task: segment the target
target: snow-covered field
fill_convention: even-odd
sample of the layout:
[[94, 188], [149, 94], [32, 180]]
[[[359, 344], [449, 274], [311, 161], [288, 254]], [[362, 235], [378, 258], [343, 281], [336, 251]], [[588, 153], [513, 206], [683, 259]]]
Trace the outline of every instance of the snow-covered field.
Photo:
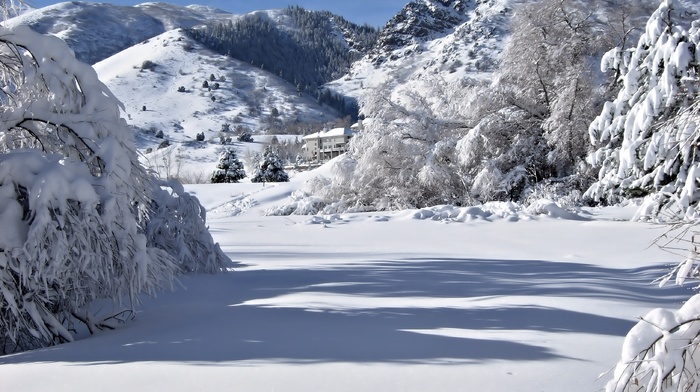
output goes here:
[[675, 308], [692, 293], [682, 288], [659, 288], [651, 283], [676, 257], [647, 246], [664, 231], [663, 227], [625, 221], [635, 210], [631, 208], [592, 209], [563, 220], [557, 210], [542, 208], [553, 216], [527, 214], [522, 211], [488, 215], [487, 208], [462, 210], [445, 207], [432, 210], [349, 214], [325, 217], [265, 217], [262, 211], [281, 202], [311, 173], [303, 173], [287, 184], [189, 185], [208, 209], [211, 233], [235, 262], [234, 270], [225, 274], [183, 277], [181, 289], [145, 299], [136, 318], [119, 329], [47, 349], [0, 357], [0, 378], [3, 391], [388, 391], [597, 391], [610, 376], [597, 379], [617, 361], [624, 336], [638, 317], [657, 305]]

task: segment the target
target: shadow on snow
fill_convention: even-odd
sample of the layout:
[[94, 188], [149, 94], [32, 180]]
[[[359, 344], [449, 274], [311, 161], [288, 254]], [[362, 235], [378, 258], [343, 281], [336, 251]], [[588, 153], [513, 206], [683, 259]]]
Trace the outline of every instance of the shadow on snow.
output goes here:
[[[294, 363], [335, 362], [467, 363], [494, 360], [544, 360], [561, 357], [546, 347], [519, 342], [517, 332], [523, 330], [562, 333], [583, 333], [623, 337], [635, 321], [552, 307], [508, 304], [507, 298], [512, 296], [563, 297], [614, 300], [623, 304], [634, 302], [673, 306], [689, 296], [688, 290], [677, 288], [660, 289], [649, 283], [663, 272], [660, 268], [612, 269], [585, 264], [519, 260], [515, 261], [457, 259], [405, 259], [393, 261], [372, 261], [319, 267], [315, 269], [245, 270], [213, 276], [183, 277], [185, 288], [144, 301], [144, 310], [123, 328], [60, 346], [1, 357], [0, 364], [55, 362], [90, 364], [159, 361], [211, 364], [232, 361], [240, 362], [262, 360]], [[445, 329], [513, 331], [513, 339], [483, 339], [422, 334], [408, 331]], [[504, 306], [486, 306], [466, 309], [441, 305], [444, 299], [477, 300], [483, 297], [505, 297]], [[319, 308], [304, 303], [304, 299], [313, 295], [360, 299], [356, 306], [335, 308], [332, 300]], [[296, 295], [302, 300], [292, 306], [275, 306], [275, 299]], [[402, 306], [393, 306], [385, 299], [403, 299]], [[410, 306], [412, 298], [421, 298], [420, 306]]]

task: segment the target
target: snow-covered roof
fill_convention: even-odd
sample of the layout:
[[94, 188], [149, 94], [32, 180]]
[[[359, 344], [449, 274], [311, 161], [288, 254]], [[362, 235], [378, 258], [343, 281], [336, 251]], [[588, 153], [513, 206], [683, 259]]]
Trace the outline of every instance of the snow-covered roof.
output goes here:
[[354, 136], [357, 132], [354, 130], [347, 128], [335, 128], [330, 130], [326, 131], [317, 132], [303, 137], [303, 140], [327, 138], [341, 136]]

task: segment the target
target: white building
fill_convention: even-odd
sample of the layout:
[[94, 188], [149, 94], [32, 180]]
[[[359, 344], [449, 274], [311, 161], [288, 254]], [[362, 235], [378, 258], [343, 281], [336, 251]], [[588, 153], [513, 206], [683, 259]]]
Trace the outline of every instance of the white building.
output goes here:
[[302, 139], [305, 143], [303, 147], [304, 156], [307, 160], [316, 161], [325, 161], [337, 157], [346, 151], [349, 140], [356, 134], [355, 130], [347, 128], [337, 128], [326, 131], [323, 131], [308, 135]]

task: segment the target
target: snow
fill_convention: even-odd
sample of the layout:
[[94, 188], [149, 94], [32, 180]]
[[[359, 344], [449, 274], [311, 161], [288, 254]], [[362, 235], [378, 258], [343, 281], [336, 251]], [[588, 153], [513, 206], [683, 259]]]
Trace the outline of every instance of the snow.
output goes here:
[[[654, 307], [677, 308], [692, 292], [675, 286], [663, 288], [650, 284], [678, 259], [648, 245], [666, 229], [662, 226], [625, 221], [633, 215], [637, 206], [584, 209], [574, 213], [555, 208], [552, 202], [542, 201], [530, 212], [505, 202], [467, 208], [440, 206], [431, 209], [376, 213], [356, 213], [327, 216], [263, 216], [265, 211], [281, 203], [313, 175], [331, 170], [328, 164], [314, 172], [294, 173], [289, 183], [193, 185], [186, 186], [205, 206], [211, 233], [237, 265], [227, 274], [183, 276], [180, 288], [145, 299], [135, 318], [113, 331], [78, 337], [75, 342], [0, 358], [0, 377], [6, 390], [39, 391], [91, 390], [96, 384], [104, 391], [142, 390], [165, 391], [191, 390], [290, 391], [328, 390], [341, 391], [461, 391], [589, 391], [601, 389], [612, 375], [597, 377], [612, 368], [619, 357], [625, 336], [638, 317]], [[461, 216], [483, 217], [474, 219], [454, 219]]]
[[[260, 153], [273, 135], [257, 135], [265, 131], [263, 120], [274, 107], [279, 110], [280, 118], [286, 120], [293, 118], [310, 123], [321, 123], [335, 119], [336, 115], [330, 109], [319, 106], [315, 100], [307, 96], [299, 97], [294, 86], [249, 64], [213, 53], [190, 39], [180, 29], [169, 31], [127, 49], [94, 65], [99, 77], [123, 103], [128, 123], [136, 129], [136, 141], [142, 163], [164, 177], [198, 177], [207, 180], [214, 171], [220, 154], [224, 147], [219, 144], [222, 126], [229, 123], [231, 132], [226, 135], [232, 137], [234, 144], [227, 147], [234, 148], [242, 159], [250, 153]], [[236, 143], [236, 126], [243, 126], [253, 133], [254, 143]], [[213, 73], [220, 89], [212, 90], [202, 87], [203, 81], [215, 82], [208, 80]], [[257, 102], [262, 109], [261, 115], [249, 115], [250, 102]], [[142, 70], [142, 65], [146, 60], [157, 64], [153, 70]], [[170, 140], [172, 147], [158, 150], [158, 146], [165, 139]], [[278, 140], [294, 140], [302, 136], [278, 136]], [[196, 142], [196, 135], [201, 132], [205, 135], [205, 142]], [[156, 131], [163, 131], [164, 139], [155, 137]], [[186, 92], [179, 92], [178, 87], [185, 87]]]
[[326, 138], [342, 136], [353, 136], [357, 133], [354, 130], [346, 128], [335, 128], [330, 130], [317, 132], [304, 136], [301, 140], [307, 140], [321, 138]]
[[[509, 8], [520, 1], [498, 1], [473, 2], [464, 6], [465, 10], [462, 15], [444, 4], [439, 6], [455, 20], [464, 21], [441, 33], [434, 32], [427, 37], [420, 38], [412, 37], [405, 46], [380, 48], [353, 64], [349, 72], [341, 78], [325, 85], [332, 90], [350, 97], [359, 98], [378, 88], [403, 94], [412, 88], [421, 88], [427, 78], [429, 84], [432, 76], [438, 74], [448, 83], [461, 83], [465, 80], [472, 84], [490, 79], [504, 45], [508, 22]], [[432, 18], [416, 15], [409, 10], [409, 14], [402, 17], [408, 20], [385, 28], [384, 35], [394, 35], [389, 41], [405, 38], [405, 29], [411, 26], [417, 29], [435, 22]], [[428, 6], [435, 7], [435, 2], [425, 2]]]

